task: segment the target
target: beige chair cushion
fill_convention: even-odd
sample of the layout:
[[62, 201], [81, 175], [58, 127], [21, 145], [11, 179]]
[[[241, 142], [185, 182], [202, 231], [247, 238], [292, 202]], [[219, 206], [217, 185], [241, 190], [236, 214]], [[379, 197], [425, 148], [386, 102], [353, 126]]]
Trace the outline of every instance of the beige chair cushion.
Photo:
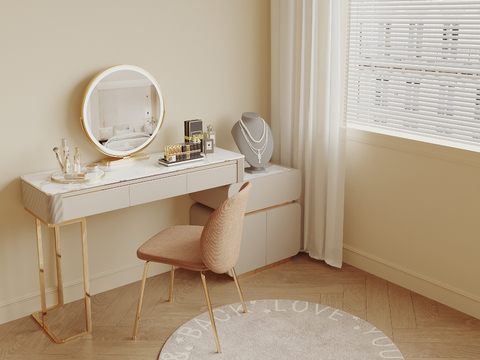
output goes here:
[[141, 246], [137, 251], [138, 258], [142, 260], [162, 263], [181, 267], [189, 270], [200, 271], [204, 271], [208, 270], [202, 260], [200, 248], [200, 240], [203, 229], [203, 226], [185, 225], [183, 226], [174, 226], [166, 229], [155, 235]]
[[247, 183], [242, 186], [239, 192], [227, 200], [214, 211], [204, 227], [192, 225], [175, 226], [165, 229], [144, 243], [137, 251], [138, 259], [167, 264], [181, 267], [189, 270], [200, 271], [210, 270], [217, 273], [225, 273], [233, 268], [239, 256], [244, 215], [252, 184]]

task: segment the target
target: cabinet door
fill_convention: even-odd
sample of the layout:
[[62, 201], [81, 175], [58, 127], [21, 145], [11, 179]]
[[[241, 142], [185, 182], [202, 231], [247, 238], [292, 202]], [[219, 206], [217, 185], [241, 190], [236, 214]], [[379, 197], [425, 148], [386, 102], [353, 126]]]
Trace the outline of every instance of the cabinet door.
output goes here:
[[269, 264], [288, 258], [297, 254], [300, 249], [300, 223], [301, 209], [299, 203], [292, 203], [290, 204], [274, 208], [267, 210], [267, 264]]
[[266, 260], [267, 256], [266, 251], [266, 239], [267, 235], [266, 222], [266, 212], [262, 211], [262, 212], [255, 213], [245, 216], [242, 234], [242, 240], [239, 259], [235, 266], [235, 270], [238, 275], [260, 268], [267, 265]]

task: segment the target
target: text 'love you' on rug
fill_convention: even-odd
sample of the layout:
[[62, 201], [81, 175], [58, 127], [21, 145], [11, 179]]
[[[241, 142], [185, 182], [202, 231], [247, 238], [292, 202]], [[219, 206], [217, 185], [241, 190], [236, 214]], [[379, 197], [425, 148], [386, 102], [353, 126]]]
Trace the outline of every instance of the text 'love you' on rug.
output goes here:
[[222, 359], [277, 360], [307, 359], [340, 360], [352, 359], [359, 360], [394, 359], [404, 359], [397, 347], [387, 336], [372, 325], [355, 316], [337, 309], [309, 302], [286, 300], [260, 300], [247, 302], [248, 313], [243, 313], [241, 303], [227, 305], [214, 309], [215, 320], [222, 351], [221, 355], [217, 353], [208, 311], [187, 322], [174, 332], [164, 345], [159, 356], [160, 360]]

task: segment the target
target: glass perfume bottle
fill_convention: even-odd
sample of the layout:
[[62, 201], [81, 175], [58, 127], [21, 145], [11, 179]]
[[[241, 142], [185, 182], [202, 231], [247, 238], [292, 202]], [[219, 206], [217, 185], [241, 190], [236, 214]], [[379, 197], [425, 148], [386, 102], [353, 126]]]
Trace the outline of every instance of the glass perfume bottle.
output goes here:
[[74, 159], [74, 173], [81, 173], [81, 156], [80, 152], [79, 147], [77, 147], [75, 148]]
[[207, 125], [207, 130], [204, 134], [204, 153], [214, 153], [215, 149], [215, 132], [213, 129], [213, 125]]

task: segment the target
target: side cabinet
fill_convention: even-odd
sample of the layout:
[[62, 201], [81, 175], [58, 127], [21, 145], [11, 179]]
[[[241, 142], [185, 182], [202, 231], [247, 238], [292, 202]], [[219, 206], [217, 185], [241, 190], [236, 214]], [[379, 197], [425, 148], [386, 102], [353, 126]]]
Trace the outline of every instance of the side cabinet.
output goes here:
[[[297, 254], [301, 247], [301, 205], [295, 202], [300, 196], [301, 179], [300, 172], [295, 169], [288, 168], [273, 164], [269, 164], [265, 173], [255, 175], [244, 173], [244, 181], [252, 182], [252, 192], [248, 203], [244, 221], [240, 256], [235, 268], [238, 275], [245, 273], [288, 258]], [[190, 224], [195, 225], [204, 225], [215, 208], [238, 191], [242, 184], [233, 184], [191, 194], [190, 195], [197, 203], [193, 204], [190, 210]]]

